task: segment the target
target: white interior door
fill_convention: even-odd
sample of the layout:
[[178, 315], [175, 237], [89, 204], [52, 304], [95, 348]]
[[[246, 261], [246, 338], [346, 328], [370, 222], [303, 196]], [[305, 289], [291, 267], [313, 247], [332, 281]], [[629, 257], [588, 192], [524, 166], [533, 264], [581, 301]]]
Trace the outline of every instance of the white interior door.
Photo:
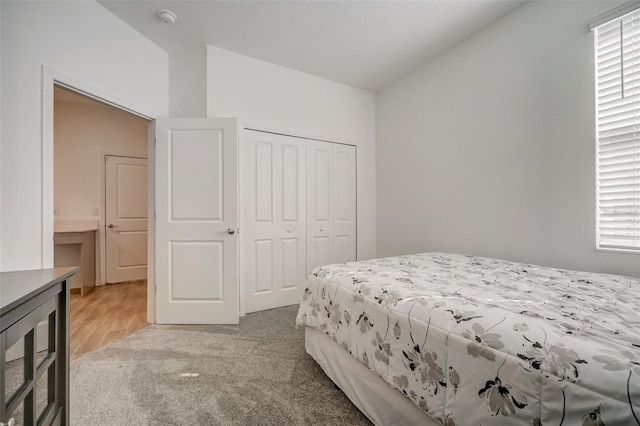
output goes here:
[[246, 313], [298, 303], [300, 295], [299, 287], [306, 281], [306, 219], [305, 214], [306, 168], [305, 139], [249, 130], [244, 133], [243, 147], [244, 219], [242, 231], [245, 299]]
[[148, 205], [147, 186], [148, 182], [147, 173], [148, 168], [147, 159], [116, 156], [105, 156], [105, 184], [106, 254], [106, 283], [112, 283], [142, 280], [147, 278], [147, 247]]
[[156, 317], [158, 323], [191, 324], [234, 324], [239, 322], [237, 215], [237, 125], [236, 119], [157, 119], [156, 130]]

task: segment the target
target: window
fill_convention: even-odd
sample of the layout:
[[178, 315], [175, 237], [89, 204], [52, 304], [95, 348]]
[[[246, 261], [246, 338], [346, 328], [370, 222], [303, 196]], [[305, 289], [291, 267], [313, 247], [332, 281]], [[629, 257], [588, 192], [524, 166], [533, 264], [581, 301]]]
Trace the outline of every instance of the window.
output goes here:
[[597, 248], [630, 251], [640, 253], [640, 10], [637, 9], [595, 26], [596, 120], [597, 151], [596, 155], [597, 175]]

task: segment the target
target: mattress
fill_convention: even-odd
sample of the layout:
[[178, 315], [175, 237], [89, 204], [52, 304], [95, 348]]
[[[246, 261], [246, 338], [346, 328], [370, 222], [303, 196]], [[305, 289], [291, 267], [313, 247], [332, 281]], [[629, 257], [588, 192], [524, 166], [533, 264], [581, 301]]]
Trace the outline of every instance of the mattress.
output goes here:
[[640, 279], [548, 268], [493, 259], [453, 254], [428, 253], [317, 267], [305, 285], [296, 323], [320, 330], [358, 361], [435, 420], [446, 425], [545, 425], [549, 424], [614, 425], [640, 424], [640, 287]]

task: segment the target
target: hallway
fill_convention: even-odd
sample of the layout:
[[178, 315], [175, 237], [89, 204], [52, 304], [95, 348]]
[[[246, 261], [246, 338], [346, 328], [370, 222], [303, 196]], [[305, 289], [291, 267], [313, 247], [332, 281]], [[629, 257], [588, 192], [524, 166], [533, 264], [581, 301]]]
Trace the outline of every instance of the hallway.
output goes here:
[[75, 359], [82, 355], [96, 350], [110, 343], [121, 339], [147, 326], [147, 306], [146, 281], [98, 286], [95, 291], [83, 297], [78, 293], [72, 291], [70, 307], [71, 329], [70, 349], [71, 359]]

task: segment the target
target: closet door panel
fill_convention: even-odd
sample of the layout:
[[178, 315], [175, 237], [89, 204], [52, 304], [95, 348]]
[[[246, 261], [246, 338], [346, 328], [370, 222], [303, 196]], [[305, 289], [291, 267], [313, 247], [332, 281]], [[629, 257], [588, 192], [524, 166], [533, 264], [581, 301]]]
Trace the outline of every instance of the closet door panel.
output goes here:
[[253, 294], [257, 294], [274, 291], [274, 261], [273, 239], [265, 239], [263, 240], [254, 240], [253, 245], [254, 281], [255, 285], [253, 289]]
[[295, 289], [299, 285], [304, 282], [305, 277], [304, 268], [300, 264], [306, 263], [304, 256], [304, 250], [301, 254], [301, 249], [300, 239], [296, 237], [291, 238], [285, 238], [281, 239], [282, 259], [282, 272], [283, 270], [282, 285], [282, 289]]
[[272, 293], [277, 282], [276, 271], [274, 267], [274, 241], [276, 224], [274, 222], [274, 205], [273, 200], [276, 187], [274, 180], [276, 141], [268, 135], [254, 132], [245, 132], [243, 168], [244, 194], [245, 211], [243, 228], [241, 232], [243, 246], [244, 284], [247, 304], [251, 305], [254, 298], [259, 295]]
[[306, 158], [303, 140], [269, 133], [246, 130], [244, 141], [244, 190], [243, 199], [245, 200], [244, 227], [241, 234], [243, 242], [243, 264], [246, 312], [253, 312], [297, 303], [299, 296], [298, 286], [304, 282], [306, 266], [305, 250], [306, 246], [306, 218], [304, 214], [304, 191], [306, 184], [304, 169]]
[[281, 170], [281, 196], [280, 200], [282, 207], [279, 211], [279, 232], [282, 257], [282, 288], [293, 292], [306, 281], [306, 215], [306, 147], [304, 139], [281, 136], [280, 146]]
[[338, 263], [356, 260], [356, 146], [337, 144], [333, 144], [332, 203], [332, 263]]
[[274, 144], [269, 142], [256, 142], [253, 147], [253, 151], [255, 169], [252, 173], [252, 184], [255, 185], [255, 200], [254, 219], [255, 223], [262, 223], [273, 224], [273, 209], [274, 187], [273, 183], [274, 177], [274, 157], [273, 159]]
[[286, 144], [281, 144], [282, 183], [282, 212], [281, 221], [284, 223], [295, 223], [299, 222], [300, 214], [299, 207], [302, 200], [299, 190], [299, 180], [298, 176], [301, 174], [300, 165], [300, 147], [296, 145]]
[[332, 163], [332, 154], [333, 148], [331, 143], [308, 140], [307, 145], [307, 236], [308, 240], [307, 251], [307, 273], [311, 272], [314, 268], [331, 263], [332, 257], [332, 252], [330, 240], [332, 232], [331, 227], [331, 217], [332, 205], [331, 201]]
[[351, 236], [347, 235], [339, 235], [333, 238], [333, 252], [334, 256], [331, 263], [339, 263], [348, 262], [356, 259], [352, 255], [352, 241]]
[[331, 169], [331, 144], [324, 144], [320, 149], [316, 148], [314, 154], [314, 162], [313, 167], [315, 180], [314, 191], [314, 219], [319, 223], [329, 223], [330, 219], [331, 198], [330, 195]]
[[[329, 236], [315, 236], [312, 240], [309, 248], [312, 253], [313, 258], [313, 264], [309, 271], [312, 271], [316, 267], [326, 265], [333, 263], [331, 257], [331, 245]], [[310, 262], [309, 258], [307, 262]]]

